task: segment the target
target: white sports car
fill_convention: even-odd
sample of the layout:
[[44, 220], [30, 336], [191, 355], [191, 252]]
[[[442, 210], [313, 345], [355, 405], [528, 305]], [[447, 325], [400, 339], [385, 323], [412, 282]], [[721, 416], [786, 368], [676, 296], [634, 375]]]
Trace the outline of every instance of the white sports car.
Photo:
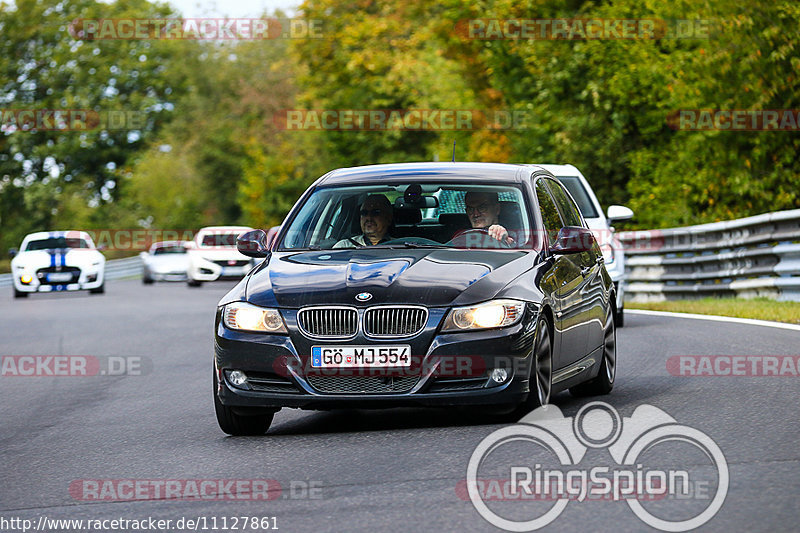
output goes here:
[[143, 264], [143, 276], [142, 280], [144, 284], [151, 284], [155, 281], [183, 281], [187, 280], [188, 258], [188, 241], [160, 241], [152, 244], [148, 252], [141, 252]]
[[202, 228], [197, 234], [189, 249], [188, 285], [194, 287], [200, 286], [202, 282], [211, 281], [240, 279], [246, 275], [255, 264], [255, 260], [240, 253], [237, 249], [236, 238], [244, 232], [252, 231], [252, 228], [241, 226], [218, 226]]
[[11, 264], [14, 294], [16, 298], [25, 297], [30, 293], [39, 292], [87, 290], [96, 294], [104, 292], [104, 280], [105, 258], [101, 252], [97, 250], [90, 236], [83, 231], [54, 231], [50, 232], [38, 232], [27, 235], [23, 240], [19, 252], [11, 250], [12, 259]]

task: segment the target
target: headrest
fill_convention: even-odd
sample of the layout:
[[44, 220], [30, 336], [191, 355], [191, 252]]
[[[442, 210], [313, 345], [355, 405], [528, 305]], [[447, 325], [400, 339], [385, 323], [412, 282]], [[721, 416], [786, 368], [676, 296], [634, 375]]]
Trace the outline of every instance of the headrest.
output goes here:
[[501, 209], [498, 218], [499, 223], [510, 230], [514, 229], [515, 230], [524, 228], [520, 207], [518, 203], [513, 201], [502, 201], [500, 202]]
[[395, 208], [394, 210], [393, 221], [394, 225], [414, 225], [419, 223], [423, 219], [419, 209], [409, 208], [399, 209]]
[[461, 228], [466, 228], [471, 226], [469, 218], [465, 213], [443, 213], [439, 215], [439, 223], [443, 225]]

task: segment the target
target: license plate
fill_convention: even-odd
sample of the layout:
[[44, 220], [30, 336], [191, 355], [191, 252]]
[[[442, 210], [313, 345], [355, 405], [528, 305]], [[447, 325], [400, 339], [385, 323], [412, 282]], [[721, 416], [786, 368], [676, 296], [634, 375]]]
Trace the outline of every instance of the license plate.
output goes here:
[[47, 280], [53, 282], [61, 282], [68, 281], [72, 280], [73, 276], [71, 273], [65, 272], [67, 273], [51, 273], [47, 275]]
[[311, 367], [316, 368], [369, 367], [409, 367], [411, 364], [410, 345], [398, 345], [386, 346], [313, 346], [311, 353]]
[[243, 274], [243, 270], [242, 267], [223, 267], [220, 275], [224, 276], [241, 275]]

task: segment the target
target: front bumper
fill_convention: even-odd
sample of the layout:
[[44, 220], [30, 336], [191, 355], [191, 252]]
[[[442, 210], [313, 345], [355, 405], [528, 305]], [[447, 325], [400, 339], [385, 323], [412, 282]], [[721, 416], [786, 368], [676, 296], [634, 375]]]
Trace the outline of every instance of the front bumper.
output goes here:
[[[519, 324], [506, 328], [482, 331], [436, 334], [446, 310], [430, 309], [428, 323], [422, 333], [409, 339], [379, 340], [360, 337], [337, 344], [372, 345], [410, 344], [414, 363], [410, 369], [393, 371], [345, 369], [329, 372], [327, 384], [334, 380], [400, 380], [409, 385], [400, 391], [367, 392], [340, 390], [325, 393], [320, 385], [319, 370], [310, 369], [309, 354], [311, 345], [333, 344], [337, 342], [310, 341], [299, 335], [264, 335], [230, 330], [221, 324], [219, 311], [216, 324], [214, 369], [218, 383], [217, 394], [222, 404], [235, 407], [272, 409], [286, 407], [307, 409], [360, 408], [385, 408], [405, 406], [507, 405], [522, 402], [528, 395], [536, 312], [530, 310]], [[234, 386], [229, 378], [230, 370], [241, 370], [253, 379], [250, 391]], [[494, 368], [507, 368], [508, 378], [498, 385], [489, 376]]]
[[[37, 272], [21, 271], [15, 272], [12, 279], [14, 287], [17, 291], [25, 293], [75, 291], [95, 289], [103, 285], [104, 279], [104, 268], [91, 270], [81, 270], [77, 278], [63, 282], [50, 282], [45, 279], [41, 280]], [[23, 283], [22, 279], [26, 276], [25, 275], [31, 276], [32, 280], [28, 283]]]
[[149, 277], [154, 281], [187, 281], [187, 274], [184, 270], [180, 272], [150, 272]]
[[242, 278], [253, 268], [253, 263], [248, 261], [245, 265], [229, 266], [223, 266], [217, 263], [204, 259], [194, 259], [187, 273], [188, 278], [195, 281], [211, 282], [221, 280], [237, 280]]

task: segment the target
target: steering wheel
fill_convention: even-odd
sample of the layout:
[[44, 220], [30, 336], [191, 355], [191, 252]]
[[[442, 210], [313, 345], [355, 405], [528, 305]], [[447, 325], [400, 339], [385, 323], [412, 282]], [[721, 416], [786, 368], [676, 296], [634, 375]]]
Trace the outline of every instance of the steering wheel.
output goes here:
[[[463, 247], [467, 247], [466, 245], [471, 240], [475, 243], [485, 244], [482, 246], [472, 246], [469, 248], [502, 248], [506, 249], [511, 248], [511, 245], [507, 242], [496, 239], [490, 235], [488, 229], [484, 228], [470, 228], [457, 232], [448, 244], [454, 244], [458, 246], [460, 242], [463, 243]], [[487, 237], [497, 244], [496, 246], [490, 245]]]

